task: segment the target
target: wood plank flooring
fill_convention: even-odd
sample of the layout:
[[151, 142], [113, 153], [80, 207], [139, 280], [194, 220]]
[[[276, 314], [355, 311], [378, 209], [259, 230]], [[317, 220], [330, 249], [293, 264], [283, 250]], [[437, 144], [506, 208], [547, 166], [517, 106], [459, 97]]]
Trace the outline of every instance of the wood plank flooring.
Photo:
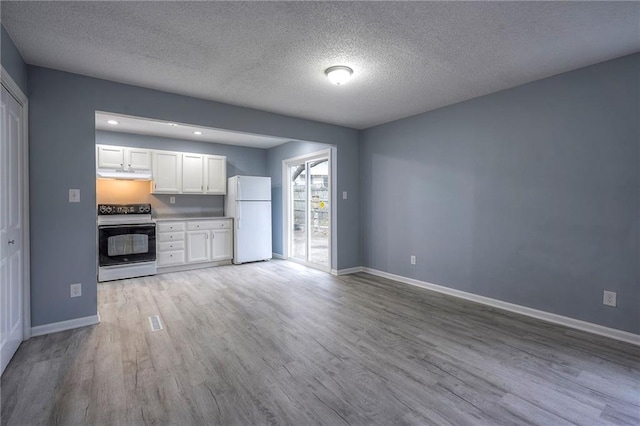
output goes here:
[[[336, 277], [284, 261], [205, 269], [99, 284], [98, 293], [100, 325], [30, 339], [21, 346], [1, 379], [1, 425], [82, 424], [261, 425], [265, 424], [316, 425], [503, 425], [522, 424], [559, 425], [640, 425], [640, 347], [557, 326], [365, 274]], [[148, 316], [159, 315], [165, 329], [151, 333]]]

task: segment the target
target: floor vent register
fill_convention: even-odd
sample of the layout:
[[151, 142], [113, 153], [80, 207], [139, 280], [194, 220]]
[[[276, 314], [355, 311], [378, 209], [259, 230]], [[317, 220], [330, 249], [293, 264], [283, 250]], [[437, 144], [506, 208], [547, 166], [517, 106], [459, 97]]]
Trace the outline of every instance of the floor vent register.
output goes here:
[[154, 316], [150, 316], [149, 319], [150, 325], [153, 332], [162, 330], [163, 328], [162, 324], [158, 315]]

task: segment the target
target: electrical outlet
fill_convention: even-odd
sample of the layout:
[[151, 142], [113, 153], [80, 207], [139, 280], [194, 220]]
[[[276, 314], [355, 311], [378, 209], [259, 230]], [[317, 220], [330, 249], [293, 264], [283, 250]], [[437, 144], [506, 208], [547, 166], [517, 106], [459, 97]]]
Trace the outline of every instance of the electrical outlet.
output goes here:
[[70, 284], [70, 298], [79, 297], [82, 295], [81, 284], [82, 283], [77, 283], [75, 284]]
[[416, 257], [415, 255], [411, 255], [410, 257], [410, 261], [411, 265], [416, 265]]
[[617, 293], [612, 291], [606, 291], [605, 289], [603, 299], [603, 304], [609, 306], [616, 307], [617, 305]]
[[78, 189], [69, 189], [69, 201], [70, 203], [75, 202], [80, 202], [80, 190]]
[[347, 198], [347, 191], [343, 191], [342, 196], [345, 201]]
[[169, 200], [170, 204], [175, 204], [175, 196], [170, 196]]

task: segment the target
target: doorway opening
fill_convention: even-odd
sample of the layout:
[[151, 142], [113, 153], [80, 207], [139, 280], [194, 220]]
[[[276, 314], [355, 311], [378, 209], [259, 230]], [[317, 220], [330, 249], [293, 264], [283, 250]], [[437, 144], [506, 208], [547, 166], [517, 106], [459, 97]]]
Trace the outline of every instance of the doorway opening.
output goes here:
[[287, 195], [286, 199], [287, 231], [286, 239], [287, 243], [287, 258], [306, 265], [329, 272], [331, 268], [331, 202], [332, 198], [331, 189], [331, 160], [330, 149], [301, 157], [292, 158], [283, 162], [283, 176], [287, 182], [285, 190]]

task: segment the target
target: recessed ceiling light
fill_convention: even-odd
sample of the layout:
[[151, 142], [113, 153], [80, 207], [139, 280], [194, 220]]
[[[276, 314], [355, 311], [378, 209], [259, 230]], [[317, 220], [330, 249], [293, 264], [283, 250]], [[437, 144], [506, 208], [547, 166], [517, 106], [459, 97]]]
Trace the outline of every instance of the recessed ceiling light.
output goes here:
[[333, 66], [325, 70], [325, 73], [331, 82], [337, 85], [341, 85], [347, 82], [351, 77], [353, 73], [352, 69], [346, 66]]
[[202, 132], [200, 131], [194, 131], [193, 134], [196, 135], [202, 135]]
[[119, 123], [118, 121], [111, 119], [112, 120], [108, 120], [107, 123], [111, 125], [118, 125]]
[[176, 127], [179, 125], [175, 123], [166, 123], [170, 126], [172, 127]]

